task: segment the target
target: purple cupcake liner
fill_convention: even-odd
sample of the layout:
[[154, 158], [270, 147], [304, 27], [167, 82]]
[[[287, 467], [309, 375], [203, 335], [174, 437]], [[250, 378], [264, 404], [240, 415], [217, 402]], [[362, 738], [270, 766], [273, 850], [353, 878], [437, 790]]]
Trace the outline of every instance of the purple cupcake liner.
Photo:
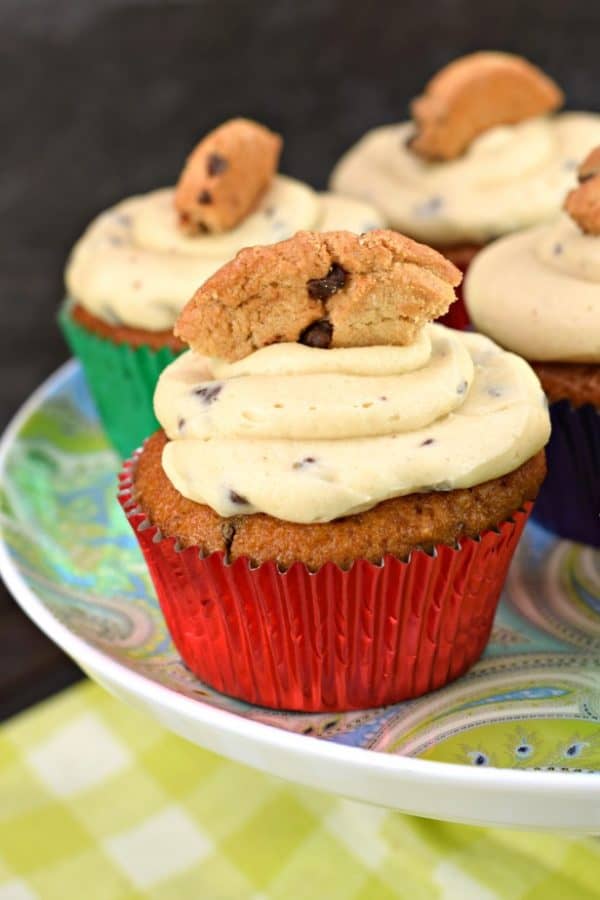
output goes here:
[[542, 487], [533, 511], [533, 519], [560, 536], [577, 542], [600, 547], [600, 410], [589, 404], [574, 408], [567, 399], [549, 405], [553, 433], [547, 447], [548, 475]]

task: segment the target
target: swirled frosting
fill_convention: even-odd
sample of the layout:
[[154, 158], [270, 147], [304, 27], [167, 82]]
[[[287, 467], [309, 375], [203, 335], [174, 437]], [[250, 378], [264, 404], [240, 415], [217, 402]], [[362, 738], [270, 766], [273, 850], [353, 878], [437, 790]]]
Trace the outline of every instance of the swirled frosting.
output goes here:
[[496, 127], [478, 137], [461, 157], [448, 162], [427, 162], [411, 151], [407, 145], [415, 127], [410, 122], [382, 127], [369, 132], [340, 160], [332, 174], [331, 183], [334, 190], [374, 203], [386, 218], [389, 225], [420, 240], [440, 246], [469, 242], [484, 243], [501, 235], [542, 222], [556, 215], [567, 190], [574, 185], [577, 163], [592, 147], [600, 143], [600, 115], [571, 112], [528, 120], [513, 126]]
[[493, 244], [478, 255], [469, 270], [464, 288], [464, 295], [472, 320], [477, 328], [507, 348], [531, 360], [582, 363], [600, 363], [600, 237], [583, 234], [567, 216], [562, 216], [554, 222], [507, 237]]
[[324, 522], [367, 509], [386, 499], [415, 492], [469, 487], [513, 471], [543, 447], [549, 437], [549, 420], [544, 397], [535, 374], [522, 359], [504, 351], [484, 337], [429, 324], [412, 345], [321, 350], [297, 344], [277, 344], [266, 347], [233, 364], [187, 352], [163, 371], [155, 395], [155, 412], [169, 439], [164, 451], [163, 466], [169, 480], [184, 497], [209, 506], [222, 516], [263, 512], [290, 522]]
[[276, 242], [291, 236], [300, 229], [327, 230], [343, 229], [360, 232], [382, 226], [382, 219], [371, 205], [330, 193], [319, 194], [303, 183], [289, 177], [278, 175], [254, 212], [235, 228], [225, 233], [194, 235], [185, 234], [178, 228], [172, 188], [161, 189], [125, 200], [102, 214], [91, 224], [74, 248], [66, 270], [66, 283], [69, 294], [93, 314], [112, 324], [120, 324], [152, 331], [170, 330], [181, 309], [202, 283], [243, 247]]

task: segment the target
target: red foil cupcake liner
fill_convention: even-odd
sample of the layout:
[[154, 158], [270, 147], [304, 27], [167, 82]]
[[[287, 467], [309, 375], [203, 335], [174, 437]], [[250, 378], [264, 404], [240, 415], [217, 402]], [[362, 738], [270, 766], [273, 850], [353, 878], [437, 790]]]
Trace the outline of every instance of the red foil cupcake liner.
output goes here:
[[[464, 300], [462, 284], [456, 288], [457, 299], [450, 307], [447, 313], [438, 320], [443, 325], [459, 330], [467, 330], [471, 323]], [[461, 267], [463, 272], [466, 272], [466, 268]]]
[[379, 565], [358, 559], [347, 572], [330, 562], [314, 573], [298, 562], [282, 572], [274, 561], [253, 567], [245, 557], [229, 563], [221, 551], [202, 558], [197, 547], [179, 549], [175, 538], [164, 538], [136, 505], [130, 481], [135, 458], [124, 465], [119, 498], [144, 554], [170, 634], [184, 662], [202, 681], [222, 693], [268, 708], [302, 711], [339, 711], [375, 707], [413, 698], [444, 685], [462, 675], [480, 658], [488, 640], [497, 604], [510, 561], [530, 511], [530, 504], [494, 531], [487, 531], [478, 540], [465, 539], [457, 550], [441, 544], [432, 555], [416, 550], [406, 562], [387, 555]]
[[437, 321], [446, 326], [459, 330], [467, 330], [471, 323], [464, 299], [464, 293], [463, 289], [465, 277], [470, 264], [461, 264], [455, 263], [463, 274], [463, 280], [459, 286], [455, 289], [456, 299], [451, 305], [447, 313], [438, 319]]

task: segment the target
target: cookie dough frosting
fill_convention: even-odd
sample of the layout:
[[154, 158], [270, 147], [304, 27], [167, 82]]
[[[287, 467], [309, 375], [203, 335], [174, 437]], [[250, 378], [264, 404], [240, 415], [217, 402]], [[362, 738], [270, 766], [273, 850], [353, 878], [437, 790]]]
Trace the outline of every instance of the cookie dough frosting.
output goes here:
[[577, 363], [600, 363], [600, 237], [583, 233], [569, 217], [564, 215], [554, 222], [502, 239], [480, 253], [470, 268], [464, 287], [465, 300], [476, 328], [488, 334], [502, 345], [531, 360]]
[[322, 349], [287, 343], [265, 347], [232, 364], [188, 351], [162, 373], [155, 396], [155, 412], [169, 439], [163, 454], [163, 467], [170, 481], [184, 497], [209, 506], [223, 517], [262, 512], [293, 523], [324, 522], [369, 509], [385, 499], [422, 491], [443, 491], [473, 486], [515, 470], [545, 445], [549, 435], [549, 419], [539, 382], [524, 360], [502, 350], [485, 337], [428, 324], [411, 345]]
[[317, 193], [304, 183], [282, 175], [277, 175], [253, 212], [232, 230], [210, 234], [187, 234], [179, 227], [174, 201], [174, 188], [168, 188], [127, 199], [98, 217], [89, 227], [75, 247], [66, 269], [66, 282], [69, 295], [93, 314], [111, 324], [119, 324], [151, 331], [171, 329], [180, 311], [199, 285], [243, 247], [275, 242], [290, 236], [300, 229], [327, 230], [342, 228], [360, 233], [381, 226], [382, 219], [371, 205], [329, 193]]
[[600, 140], [600, 115], [580, 112], [569, 112], [550, 116], [536, 117], [517, 124], [494, 127], [474, 139], [464, 153], [455, 159], [439, 162], [427, 161], [412, 151], [409, 144], [415, 128], [412, 122], [386, 126], [371, 131], [340, 160], [332, 175], [331, 184], [334, 190], [374, 204], [392, 227], [437, 246], [465, 243], [485, 243], [501, 235], [540, 223], [556, 215], [566, 191], [576, 183], [575, 173], [579, 159]]

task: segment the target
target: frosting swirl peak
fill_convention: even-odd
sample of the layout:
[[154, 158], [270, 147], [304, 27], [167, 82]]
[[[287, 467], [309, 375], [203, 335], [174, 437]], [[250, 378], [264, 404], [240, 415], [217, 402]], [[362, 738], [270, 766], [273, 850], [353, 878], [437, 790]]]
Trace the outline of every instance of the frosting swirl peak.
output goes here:
[[566, 191], [574, 185], [577, 162], [589, 149], [600, 142], [600, 115], [580, 112], [567, 112], [548, 116], [539, 116], [516, 124], [493, 127], [475, 138], [461, 156], [447, 161], [433, 162], [422, 159], [409, 148], [415, 127], [409, 122], [381, 127], [369, 132], [341, 158], [332, 174], [331, 183], [335, 190], [376, 204], [391, 226], [418, 239], [440, 246], [470, 242], [483, 244], [497, 237], [552, 218], [559, 210]]
[[582, 233], [571, 219], [564, 215], [551, 224], [539, 226], [502, 239], [482, 251], [473, 262], [466, 277], [464, 293], [466, 303], [475, 326], [501, 344], [530, 360], [575, 363], [600, 363], [600, 237]]

